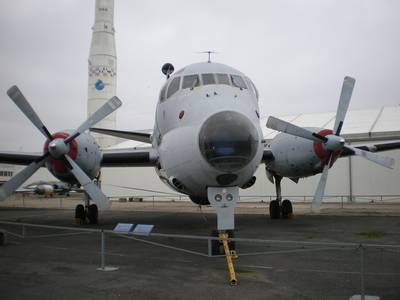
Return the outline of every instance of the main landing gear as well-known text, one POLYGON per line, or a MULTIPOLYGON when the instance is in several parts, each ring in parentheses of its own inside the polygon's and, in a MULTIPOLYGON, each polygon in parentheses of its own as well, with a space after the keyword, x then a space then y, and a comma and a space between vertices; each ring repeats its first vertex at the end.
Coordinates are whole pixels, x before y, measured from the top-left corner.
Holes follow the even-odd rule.
POLYGON ((87 223, 95 225, 99 224, 98 223, 98 208, 96 204, 90 204, 90 200, 88 196, 89 195, 86 195, 85 206, 81 204, 77 205, 75 209, 75 224, 83 224, 87 223))
POLYGON ((282 217, 283 218, 289 219, 293 217, 293 209, 292 204, 290 200, 286 199, 282 201, 281 190, 281 183, 282 177, 278 176, 274 176, 276 189, 277 199, 270 201, 269 210, 270 215, 271 219, 278 219, 282 217))

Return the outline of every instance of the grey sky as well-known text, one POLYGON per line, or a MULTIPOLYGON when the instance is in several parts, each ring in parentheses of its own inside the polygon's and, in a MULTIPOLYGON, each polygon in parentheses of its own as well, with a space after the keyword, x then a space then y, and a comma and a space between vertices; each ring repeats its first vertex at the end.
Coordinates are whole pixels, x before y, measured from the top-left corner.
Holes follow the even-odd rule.
MULTIPOLYGON (((358 109, 400 104, 400 76, 400 1, 337 0, 331 1, 215 1, 139 1, 115 0, 115 22, 118 65, 117 94, 124 103, 117 116, 117 128, 129 130, 152 128, 158 93, 164 79, 160 69, 163 62, 172 62, 177 69, 191 63, 206 60, 206 56, 197 52, 207 50, 219 51, 212 60, 230 65, 247 74, 256 83, 261 95, 260 104, 263 115, 285 115, 294 113, 335 111, 343 77, 349 75, 356 77, 357 81, 350 109, 358 109)), ((0 150, 39 151, 45 140, 8 98, 5 91, 13 84, 18 85, 51 132, 78 126, 86 118, 87 84, 87 61, 94 15, 94 1, 38 0, 11 0, 2 2, 0 13, 0 124, 0 150)))

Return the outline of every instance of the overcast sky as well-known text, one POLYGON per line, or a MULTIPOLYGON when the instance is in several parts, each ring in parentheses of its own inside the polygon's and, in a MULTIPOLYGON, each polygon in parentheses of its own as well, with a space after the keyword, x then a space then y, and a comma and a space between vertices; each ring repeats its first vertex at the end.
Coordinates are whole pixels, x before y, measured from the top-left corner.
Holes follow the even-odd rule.
MULTIPOLYGON (((118 67, 117 92, 124 104, 117 114, 117 128, 125 130, 153 128, 155 108, 160 87, 165 80, 160 70, 163 63, 170 62, 178 69, 188 64, 206 60, 206 55, 197 53, 208 49, 219 52, 212 60, 233 66, 251 77, 261 93, 260 104, 263 115, 285 115, 298 113, 335 111, 343 78, 347 74, 355 77, 357 81, 350 109, 376 108, 385 105, 400 105, 400 1, 335 0, 331 1, 254 1, 191 0, 147 1, 115 0, 115 20, 118 67)), ((86 118, 87 94, 87 64, 94 14, 94 0, 10 0, 2 2, 0 13, 0 150, 39 151, 45 140, 8 98, 5 91, 14 83, 19 86, 51 132, 76 127, 86 118)))

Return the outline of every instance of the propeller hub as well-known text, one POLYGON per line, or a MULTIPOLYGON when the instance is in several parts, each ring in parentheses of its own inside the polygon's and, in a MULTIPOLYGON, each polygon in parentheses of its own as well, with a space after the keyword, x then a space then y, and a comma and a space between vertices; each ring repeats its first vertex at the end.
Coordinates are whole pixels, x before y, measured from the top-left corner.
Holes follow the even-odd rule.
POLYGON ((64 155, 68 153, 70 150, 70 148, 68 144, 65 144, 64 139, 60 138, 57 138, 55 139, 49 143, 48 148, 48 150, 50 154, 53 158, 59 158, 64 155))
POLYGON ((345 141, 343 137, 338 136, 331 134, 329 135, 327 135, 326 138, 328 139, 324 144, 324 148, 329 151, 334 152, 341 150, 344 147, 345 141))

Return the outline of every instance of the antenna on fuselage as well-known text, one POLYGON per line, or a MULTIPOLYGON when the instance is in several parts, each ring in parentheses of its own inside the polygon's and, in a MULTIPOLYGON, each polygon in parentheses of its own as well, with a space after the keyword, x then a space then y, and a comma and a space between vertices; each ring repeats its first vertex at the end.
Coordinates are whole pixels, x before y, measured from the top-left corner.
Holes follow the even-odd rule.
POLYGON ((211 63, 211 54, 216 54, 219 52, 213 51, 205 51, 201 52, 198 53, 201 53, 208 54, 208 61, 206 62, 211 63))

